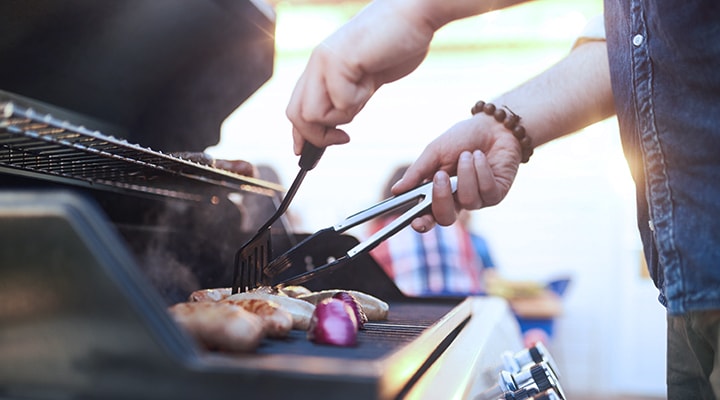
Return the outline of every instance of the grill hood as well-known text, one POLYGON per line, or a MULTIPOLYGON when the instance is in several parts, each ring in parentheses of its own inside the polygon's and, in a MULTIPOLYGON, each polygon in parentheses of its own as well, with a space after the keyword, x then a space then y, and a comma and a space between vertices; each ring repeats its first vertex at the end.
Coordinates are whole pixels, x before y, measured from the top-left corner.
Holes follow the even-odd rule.
POLYGON ((90 0, 5 0, 0 3, 0 89, 40 101, 85 117, 84 125, 156 150, 169 151, 201 151, 219 141, 221 122, 271 77, 273 68, 275 20, 272 9, 260 1, 210 0, 120 0, 109 2, 90 0))

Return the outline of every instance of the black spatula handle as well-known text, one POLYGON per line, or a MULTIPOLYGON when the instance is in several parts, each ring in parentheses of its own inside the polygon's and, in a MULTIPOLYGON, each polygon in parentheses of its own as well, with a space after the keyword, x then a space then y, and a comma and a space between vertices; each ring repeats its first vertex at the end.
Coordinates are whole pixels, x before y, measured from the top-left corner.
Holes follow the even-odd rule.
POLYGON ((325 151, 325 147, 317 147, 308 141, 305 141, 302 149, 301 156, 299 162, 299 167, 306 171, 312 170, 317 164, 325 151))

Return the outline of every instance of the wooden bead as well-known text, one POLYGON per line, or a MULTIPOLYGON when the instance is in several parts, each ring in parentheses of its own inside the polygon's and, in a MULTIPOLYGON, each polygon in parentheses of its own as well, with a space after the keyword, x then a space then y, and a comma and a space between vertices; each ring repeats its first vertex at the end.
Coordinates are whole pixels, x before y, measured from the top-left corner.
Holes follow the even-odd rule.
POLYGON ((474 115, 480 112, 483 112, 484 105, 487 104, 483 101, 481 100, 477 102, 476 103, 471 110, 472 115, 474 115))
POLYGON ((503 122, 505 119, 507 115, 507 113, 502 109, 497 109, 494 113, 494 117, 497 122, 503 122))
POLYGON ((510 114, 507 118, 504 123, 504 126, 508 129, 512 131, 518 124, 520 120, 519 116, 515 114, 510 114))
POLYGON ((529 137, 525 136, 524 138, 520 140, 520 144, 522 149, 522 157, 521 162, 525 163, 529 161, 530 156, 533 154, 533 150, 531 142, 531 140, 529 137))
POLYGON ((490 103, 486 103, 483 108, 483 110, 486 114, 491 115, 493 115, 496 109, 496 107, 494 104, 490 103))
POLYGON ((526 135, 525 128, 520 125, 518 125, 514 127, 512 131, 513 135, 519 140, 522 140, 526 135))
POLYGON ((528 137, 526 136, 521 139, 520 138, 520 143, 524 150, 526 148, 531 148, 531 139, 528 137))

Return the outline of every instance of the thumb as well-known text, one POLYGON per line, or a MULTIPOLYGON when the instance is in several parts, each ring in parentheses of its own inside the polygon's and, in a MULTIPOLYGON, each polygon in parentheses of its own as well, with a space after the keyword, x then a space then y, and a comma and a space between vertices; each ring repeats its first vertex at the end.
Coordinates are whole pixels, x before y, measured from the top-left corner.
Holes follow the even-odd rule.
POLYGON ((430 181, 433 177, 435 173, 439 169, 434 161, 435 158, 430 156, 427 149, 405 172, 402 178, 392 186, 391 191, 395 195, 406 192, 423 183, 430 181))

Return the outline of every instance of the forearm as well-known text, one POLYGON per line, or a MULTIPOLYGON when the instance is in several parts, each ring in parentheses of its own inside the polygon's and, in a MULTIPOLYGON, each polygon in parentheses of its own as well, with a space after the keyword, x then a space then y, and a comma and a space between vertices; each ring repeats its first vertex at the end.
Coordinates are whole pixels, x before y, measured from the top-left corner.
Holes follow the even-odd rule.
POLYGON ((446 24, 453 21, 509 7, 513 5, 527 2, 529 0, 454 0, 450 1, 444 0, 393 0, 397 3, 404 4, 407 8, 408 12, 412 12, 426 19, 437 29, 446 24))
POLYGON ((337 33, 329 37, 320 46, 345 58, 346 63, 357 66, 358 73, 379 74, 377 86, 400 78, 413 70, 425 55, 435 32, 447 23, 527 1, 528 0, 458 0, 454 1, 436 0, 375 0, 370 3, 337 33))
POLYGON ((606 47, 604 42, 590 42, 576 48, 565 58, 543 73, 492 101, 499 106, 504 105, 522 117, 522 124, 536 147, 561 136, 566 135, 613 115, 615 111, 612 96, 606 47))

